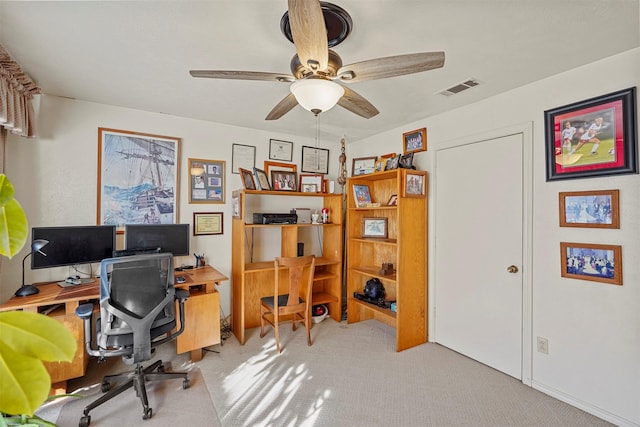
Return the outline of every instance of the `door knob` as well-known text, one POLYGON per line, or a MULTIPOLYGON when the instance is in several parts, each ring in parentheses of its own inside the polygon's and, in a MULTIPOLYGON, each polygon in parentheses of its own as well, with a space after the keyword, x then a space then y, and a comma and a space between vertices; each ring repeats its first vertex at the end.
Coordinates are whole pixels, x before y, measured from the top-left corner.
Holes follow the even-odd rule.
POLYGON ((518 271, 518 267, 514 265, 509 265, 511 266, 507 267, 507 271, 510 273, 517 273, 518 271))

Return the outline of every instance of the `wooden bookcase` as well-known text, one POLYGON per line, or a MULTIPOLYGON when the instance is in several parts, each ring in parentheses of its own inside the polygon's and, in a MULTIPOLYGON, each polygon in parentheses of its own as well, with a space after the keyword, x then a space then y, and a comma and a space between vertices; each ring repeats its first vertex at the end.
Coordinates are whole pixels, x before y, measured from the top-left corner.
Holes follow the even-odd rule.
MULTIPOLYGON (((274 256, 266 256, 262 250, 265 245, 274 243, 262 237, 262 232, 275 231, 279 241, 279 253, 275 256, 296 256, 301 233, 310 230, 320 236, 321 257, 317 253, 312 300, 313 304, 327 304, 330 317, 339 322, 342 315, 342 261, 343 251, 342 210, 342 194, 307 193, 283 191, 237 190, 232 193, 234 212, 232 223, 232 331, 241 344, 245 343, 245 330, 260 326, 260 297, 273 295, 274 283, 274 256), (275 203, 279 208, 278 212, 287 212, 296 205, 296 197, 313 204, 319 210, 326 206, 330 211, 330 224, 252 224, 253 213, 263 212, 262 207, 268 203, 275 203)), ((280 280, 286 286, 286 279, 280 280)))
POLYGON ((347 302, 348 324, 370 319, 375 319, 396 328, 396 352, 427 342, 427 200, 426 196, 427 173, 423 171, 398 169, 348 178, 347 183, 347 217, 346 222, 347 244, 347 302), (395 300, 398 312, 355 298, 354 293, 362 294, 367 281, 377 277, 384 285, 387 301, 395 300), (385 218, 387 222, 387 238, 363 237, 363 218, 385 218), (356 207, 353 185, 368 185, 372 203, 379 203, 381 206, 356 207), (405 195, 407 174, 423 176, 423 196, 405 195), (395 271, 390 274, 381 274, 382 262, 393 263, 395 271), (397 206, 386 206, 392 195, 397 195, 397 206))

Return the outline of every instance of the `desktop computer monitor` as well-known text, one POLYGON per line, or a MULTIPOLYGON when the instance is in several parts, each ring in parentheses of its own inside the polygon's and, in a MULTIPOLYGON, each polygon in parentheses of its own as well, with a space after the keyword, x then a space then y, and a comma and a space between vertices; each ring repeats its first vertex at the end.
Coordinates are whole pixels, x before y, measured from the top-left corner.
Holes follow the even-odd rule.
POLYGON ((48 244, 42 248, 41 253, 35 252, 31 259, 31 269, 38 269, 100 262, 104 259, 113 257, 116 246, 116 227, 112 225, 101 225, 97 226, 70 226, 48 227, 32 227, 32 240, 41 239, 48 240, 48 244))
POLYGON ((189 250, 190 228, 189 224, 127 224, 125 227, 125 249, 129 254, 150 252, 156 250, 164 253, 168 252, 173 254, 173 256, 185 256, 189 255, 189 250))

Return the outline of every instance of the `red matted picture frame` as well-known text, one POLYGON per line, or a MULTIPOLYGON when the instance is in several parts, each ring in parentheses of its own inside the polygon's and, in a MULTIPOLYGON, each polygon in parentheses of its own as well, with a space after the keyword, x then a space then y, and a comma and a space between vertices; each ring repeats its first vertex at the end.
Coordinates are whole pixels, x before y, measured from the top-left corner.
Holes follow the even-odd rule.
POLYGON ((546 163, 547 181, 634 173, 638 173, 636 114, 636 89, 634 87, 545 111, 546 163))

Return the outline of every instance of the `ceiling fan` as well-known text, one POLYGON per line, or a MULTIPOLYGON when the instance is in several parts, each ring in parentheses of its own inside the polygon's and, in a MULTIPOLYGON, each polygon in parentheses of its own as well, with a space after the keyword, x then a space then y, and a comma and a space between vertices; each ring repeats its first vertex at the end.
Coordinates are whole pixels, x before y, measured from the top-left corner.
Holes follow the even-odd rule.
POLYGON ((380 112, 366 99, 348 87, 338 83, 352 83, 416 73, 444 67, 444 52, 424 52, 372 59, 343 66, 340 56, 330 48, 342 42, 350 32, 352 21, 348 13, 343 9, 333 4, 316 0, 288 0, 288 10, 281 19, 281 28, 286 37, 294 43, 297 52, 291 60, 291 75, 287 74, 267 72, 220 70, 189 70, 192 77, 244 80, 274 81, 291 83, 290 93, 275 106, 267 115, 266 120, 277 120, 299 104, 316 115, 331 108, 336 104, 360 116, 369 119, 380 112), (304 96, 305 91, 311 97, 327 98, 310 101, 304 96))

